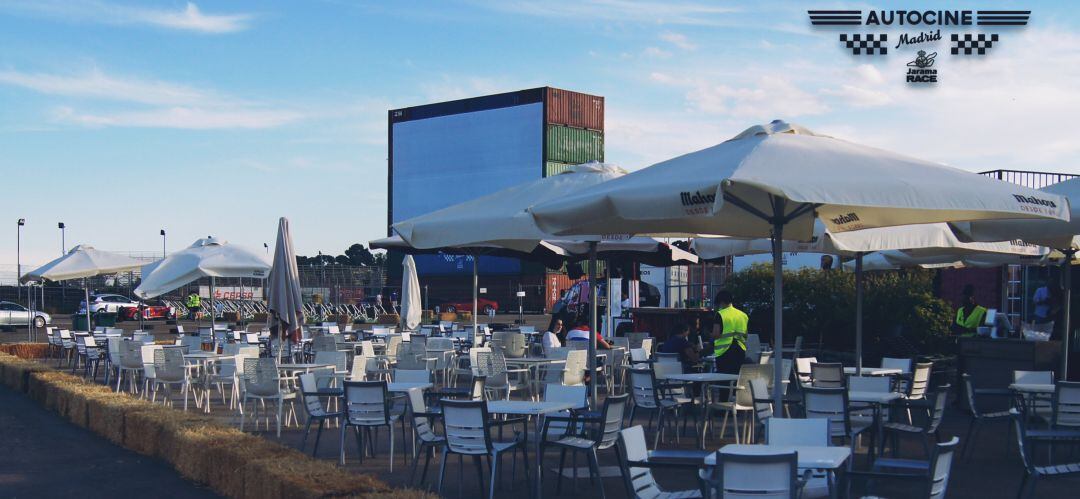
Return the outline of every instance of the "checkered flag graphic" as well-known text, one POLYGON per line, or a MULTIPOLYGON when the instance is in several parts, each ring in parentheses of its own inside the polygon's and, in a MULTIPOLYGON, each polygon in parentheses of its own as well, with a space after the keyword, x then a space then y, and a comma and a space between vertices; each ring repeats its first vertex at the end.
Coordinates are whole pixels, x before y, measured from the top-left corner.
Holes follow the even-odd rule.
POLYGON ((994 43, 998 41, 999 38, 997 34, 979 34, 975 35, 971 34, 951 34, 951 40, 953 45, 951 49, 951 55, 957 55, 962 53, 965 55, 971 55, 976 53, 979 55, 984 55, 988 49, 992 48, 994 43))
POLYGON ((839 34, 840 41, 844 43, 847 48, 852 50, 854 55, 872 55, 876 54, 883 55, 887 54, 887 34, 882 34, 878 35, 872 34, 839 34))

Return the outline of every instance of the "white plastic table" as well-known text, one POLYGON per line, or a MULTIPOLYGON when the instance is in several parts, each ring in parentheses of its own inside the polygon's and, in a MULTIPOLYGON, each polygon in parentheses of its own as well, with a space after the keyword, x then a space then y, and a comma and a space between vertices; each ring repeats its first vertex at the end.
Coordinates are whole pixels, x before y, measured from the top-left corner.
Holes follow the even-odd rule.
POLYGON ((671 374, 664 376, 657 376, 657 379, 691 382, 711 383, 730 382, 736 382, 739 378, 739 374, 721 373, 685 373, 681 374, 671 374))
MULTIPOLYGON (((889 376, 902 374, 902 370, 898 368, 867 367, 866 367, 862 367, 862 376, 889 376)), ((843 372, 847 375, 856 375, 856 367, 845 367, 843 372)))
MULTIPOLYGON (((542 442, 541 435, 542 429, 540 416, 567 410, 574 406, 570 403, 542 401, 538 402, 523 400, 498 400, 487 402, 488 413, 499 414, 529 416, 534 416, 536 427, 536 463, 534 473, 536 484, 535 493, 537 498, 541 497, 542 491, 541 475, 542 463, 541 446, 542 442)), ((524 437, 527 442, 527 433, 524 437)))
POLYGON ((421 383, 399 382, 387 383, 387 392, 407 392, 412 389, 416 389, 425 390, 429 389, 434 385, 431 383, 421 383))

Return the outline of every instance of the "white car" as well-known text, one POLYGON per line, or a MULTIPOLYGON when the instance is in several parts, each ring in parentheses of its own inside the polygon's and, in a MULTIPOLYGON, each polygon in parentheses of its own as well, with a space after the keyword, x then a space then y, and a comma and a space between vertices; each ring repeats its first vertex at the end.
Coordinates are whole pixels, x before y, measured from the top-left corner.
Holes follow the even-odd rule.
POLYGON ((10 302, 0 302, 0 325, 5 326, 26 326, 32 315, 35 327, 42 328, 51 323, 51 316, 41 311, 30 311, 25 307, 16 303, 10 302))
MULTIPOLYGON (((121 308, 136 308, 140 306, 140 303, 122 295, 110 294, 91 295, 91 303, 90 312, 95 313, 104 312, 115 313, 119 312, 121 308)), ((86 304, 84 299, 80 304, 79 309, 79 313, 85 313, 86 304)))

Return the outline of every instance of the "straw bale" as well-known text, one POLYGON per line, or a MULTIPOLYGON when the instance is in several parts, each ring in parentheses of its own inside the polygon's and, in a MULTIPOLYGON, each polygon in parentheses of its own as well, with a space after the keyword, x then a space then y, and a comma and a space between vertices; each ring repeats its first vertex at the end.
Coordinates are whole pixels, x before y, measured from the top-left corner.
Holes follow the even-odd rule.
POLYGON ((195 417, 191 415, 164 407, 143 402, 141 407, 120 412, 124 423, 124 446, 136 452, 167 459, 168 450, 167 433, 170 429, 185 425, 194 425, 195 417))
MULTIPOLYGON (((344 497, 375 492, 385 492, 391 490, 389 486, 369 475, 353 474, 339 468, 330 462, 310 458, 297 452, 294 457, 262 459, 254 462, 246 471, 262 478, 270 490, 258 490, 254 492, 272 494, 276 492, 286 498, 307 498, 344 497)), ((245 488, 245 497, 256 497, 252 491, 245 488)), ((251 484, 251 480, 245 478, 245 486, 251 484)))
POLYGON ((46 357, 49 347, 48 343, 13 343, 0 345, 0 352, 13 355, 25 359, 41 359, 46 357))
POLYGON ((222 445, 215 446, 208 456, 210 467, 207 478, 211 488, 220 494, 230 497, 242 497, 244 493, 244 468, 254 461, 263 458, 274 456, 282 456, 288 453, 289 449, 260 437, 244 433, 236 432, 239 434, 222 435, 222 445))

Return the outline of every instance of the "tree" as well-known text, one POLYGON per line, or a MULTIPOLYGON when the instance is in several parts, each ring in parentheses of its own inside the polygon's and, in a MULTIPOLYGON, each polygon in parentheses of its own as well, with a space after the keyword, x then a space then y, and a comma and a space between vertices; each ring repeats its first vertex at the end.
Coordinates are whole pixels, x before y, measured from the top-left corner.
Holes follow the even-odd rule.
POLYGON ((386 262, 386 252, 373 253, 362 244, 356 243, 347 248, 343 255, 334 256, 322 254, 313 257, 298 255, 296 259, 299 266, 335 265, 350 266, 373 267, 385 266, 386 262))
POLYGON ((375 256, 363 245, 358 243, 352 245, 347 249, 345 251, 343 256, 345 256, 349 264, 359 266, 371 266, 375 265, 375 256))

